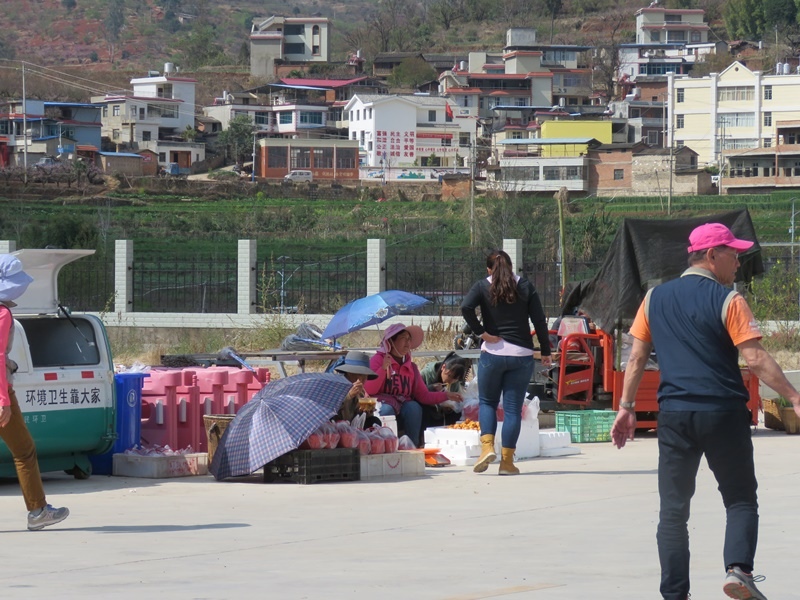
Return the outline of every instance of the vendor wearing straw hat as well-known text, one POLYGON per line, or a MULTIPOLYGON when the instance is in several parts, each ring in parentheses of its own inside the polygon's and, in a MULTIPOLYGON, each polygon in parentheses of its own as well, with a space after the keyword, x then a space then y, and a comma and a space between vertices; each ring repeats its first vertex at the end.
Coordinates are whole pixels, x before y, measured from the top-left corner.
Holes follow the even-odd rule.
POLYGON ((416 364, 412 361, 411 350, 418 348, 423 341, 424 333, 419 326, 397 323, 387 327, 377 353, 371 358, 370 367, 379 375, 376 379, 365 382, 365 389, 368 394, 376 396, 381 403, 380 415, 384 416, 397 415, 400 426, 417 448, 421 447, 423 422, 423 405, 441 405, 448 402, 450 406, 462 400, 461 394, 447 391, 429 391, 416 364))
POLYGON ((20 260, 11 254, 2 254, 0 258, 0 436, 11 452, 26 505, 29 512, 27 526, 29 530, 39 530, 62 521, 70 514, 68 508, 55 508, 47 503, 39 469, 35 445, 26 425, 12 386, 12 377, 17 368, 16 363, 8 356, 13 343, 14 321, 10 308, 15 307, 14 301, 22 295, 33 280, 23 269, 20 260))

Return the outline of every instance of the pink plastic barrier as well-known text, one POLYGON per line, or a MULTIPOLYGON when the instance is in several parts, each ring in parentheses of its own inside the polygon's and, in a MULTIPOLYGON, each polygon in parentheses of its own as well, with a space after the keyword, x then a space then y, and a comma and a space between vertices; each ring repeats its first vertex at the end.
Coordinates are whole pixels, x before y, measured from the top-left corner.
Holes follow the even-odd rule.
POLYGON ((152 370, 142 389, 141 445, 168 445, 173 449, 183 449, 190 445, 195 452, 207 452, 207 439, 203 418, 205 414, 234 414, 271 379, 268 369, 258 369, 257 378, 252 372, 229 367, 194 368, 152 370))

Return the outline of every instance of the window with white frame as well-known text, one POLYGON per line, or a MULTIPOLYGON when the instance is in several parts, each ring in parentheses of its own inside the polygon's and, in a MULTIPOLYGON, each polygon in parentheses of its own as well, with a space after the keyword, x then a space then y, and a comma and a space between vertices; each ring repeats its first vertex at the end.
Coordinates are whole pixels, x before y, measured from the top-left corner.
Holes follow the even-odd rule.
POLYGON ((113 105, 112 110, 112 116, 120 116, 121 112, 121 106, 119 105, 113 105))
POLYGON ((755 89, 751 86, 732 86, 719 88, 717 92, 717 98, 719 102, 728 101, 754 101, 755 89))
POLYGON ((772 98, 772 87, 773 86, 769 85, 768 86, 764 86, 764 91, 763 96, 764 100, 771 100, 772 98))
POLYGON ((720 125, 723 125, 727 127, 755 127, 755 113, 749 112, 744 113, 722 113, 719 118, 720 125))
POLYGON ((681 88, 679 88, 676 93, 676 102, 679 103, 683 103, 685 100, 685 90, 681 88))
POLYGON ((763 125, 766 127, 772 126, 772 116, 771 112, 765 112, 763 115, 763 125))
POLYGON ((676 129, 683 129, 685 123, 684 119, 684 115, 676 115, 676 129))

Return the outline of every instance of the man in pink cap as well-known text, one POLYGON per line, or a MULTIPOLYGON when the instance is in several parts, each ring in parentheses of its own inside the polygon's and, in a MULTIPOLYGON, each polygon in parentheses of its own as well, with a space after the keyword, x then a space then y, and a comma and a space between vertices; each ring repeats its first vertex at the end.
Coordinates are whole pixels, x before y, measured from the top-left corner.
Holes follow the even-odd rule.
POLYGON ((620 449, 633 437, 636 427, 635 396, 652 347, 656 350, 660 371, 658 427, 660 519, 656 535, 661 566, 661 594, 665 600, 686 600, 690 590, 688 522, 698 467, 703 454, 716 479, 727 513, 724 555, 725 577, 722 590, 733 599, 766 599, 757 588, 752 573, 758 536, 758 508, 749 412, 745 404, 750 400, 739 367, 740 353, 754 375, 791 402, 800 417, 800 395, 788 381, 778 365, 760 344, 761 334, 743 296, 728 288, 734 281, 739 264, 738 255, 754 246, 752 241, 737 239, 725 224, 711 223, 694 228, 689 237, 689 267, 680 277, 648 291, 629 332, 635 338, 625 375, 620 408, 612 429, 612 441, 620 449))

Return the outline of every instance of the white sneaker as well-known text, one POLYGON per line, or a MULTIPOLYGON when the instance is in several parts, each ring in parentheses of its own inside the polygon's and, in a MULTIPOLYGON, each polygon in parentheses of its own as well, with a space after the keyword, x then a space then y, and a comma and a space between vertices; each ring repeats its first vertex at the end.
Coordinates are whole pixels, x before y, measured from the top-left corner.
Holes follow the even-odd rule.
POLYGON ((65 507, 57 508, 47 504, 38 515, 34 515, 31 511, 28 515, 28 530, 34 531, 43 529, 48 526, 56 524, 66 519, 69 515, 69 509, 65 507))
POLYGON ((724 593, 731 598, 742 600, 768 600, 755 586, 755 582, 759 582, 765 580, 764 576, 755 576, 745 573, 741 568, 735 566, 728 569, 723 588, 724 593))

